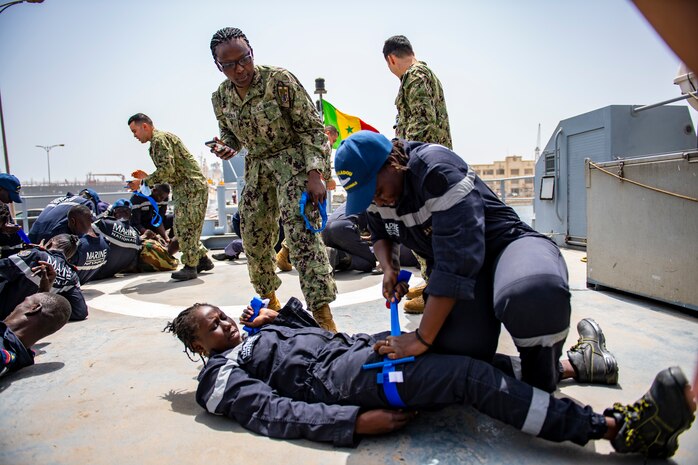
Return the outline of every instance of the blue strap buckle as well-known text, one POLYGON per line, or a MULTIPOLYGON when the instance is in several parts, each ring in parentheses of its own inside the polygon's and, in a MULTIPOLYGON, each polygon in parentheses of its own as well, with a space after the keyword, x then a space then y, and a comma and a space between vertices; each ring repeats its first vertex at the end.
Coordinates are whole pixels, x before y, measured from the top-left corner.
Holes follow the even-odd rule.
MULTIPOLYGON (((260 309, 262 308, 264 304, 263 300, 258 297, 254 297, 250 302, 250 306, 251 306, 253 310, 253 314, 249 321, 253 321, 259 314, 260 309)), ((244 324, 243 328, 248 334, 250 336, 254 335, 260 331, 260 328, 250 327, 244 324)))
POLYGON ((305 223, 307 229, 314 233, 322 232, 326 228, 327 221, 326 200, 318 203, 318 206, 322 221, 321 226, 318 230, 311 224, 305 213, 306 206, 308 198, 308 192, 303 192, 299 201, 300 213, 305 223))
MULTIPOLYGON (((362 370, 367 370, 379 368, 383 371, 377 373, 377 383, 383 386, 384 393, 389 404, 395 408, 406 408, 407 406, 402 400, 397 389, 397 383, 405 382, 401 371, 396 371, 395 366, 402 364, 413 362, 415 357, 411 356, 393 360, 389 359, 386 354, 382 362, 371 363, 362 365, 362 370)), ((399 321, 398 302, 390 302, 391 318, 391 336, 399 336, 401 333, 399 321)), ((398 276, 397 282, 408 282, 411 276, 410 272, 405 270, 401 270, 398 276)))

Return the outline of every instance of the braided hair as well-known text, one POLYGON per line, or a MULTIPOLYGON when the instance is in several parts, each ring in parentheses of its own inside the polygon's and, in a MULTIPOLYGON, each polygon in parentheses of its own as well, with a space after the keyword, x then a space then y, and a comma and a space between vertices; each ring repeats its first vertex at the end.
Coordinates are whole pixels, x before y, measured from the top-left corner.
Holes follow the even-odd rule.
POLYGON ((227 27, 219 30, 214 34, 211 40, 210 45, 211 52, 215 61, 217 62, 217 59, 215 51, 216 47, 231 40, 240 39, 244 40, 251 52, 254 52, 247 38, 243 32, 237 28, 227 27))
POLYGON ((392 140, 392 149, 385 164, 388 164, 394 168, 398 171, 408 171, 407 164, 409 157, 405 151, 404 145, 402 140, 397 138, 392 140))
MULTIPOLYGON (((196 303, 180 312, 178 316, 173 319, 173 321, 167 323, 161 332, 170 332, 180 340, 185 346, 184 352, 190 360, 196 362, 193 357, 197 352, 193 347, 193 343, 196 338, 196 332, 199 327, 195 317, 196 310, 205 306, 214 307, 206 303, 196 303)), ((200 353, 201 361, 205 363, 203 357, 200 353)))
POLYGON ((67 261, 68 260, 73 257, 77 251, 79 242, 79 237, 75 235, 71 234, 60 234, 51 238, 47 244, 47 250, 56 249, 62 251, 67 261))

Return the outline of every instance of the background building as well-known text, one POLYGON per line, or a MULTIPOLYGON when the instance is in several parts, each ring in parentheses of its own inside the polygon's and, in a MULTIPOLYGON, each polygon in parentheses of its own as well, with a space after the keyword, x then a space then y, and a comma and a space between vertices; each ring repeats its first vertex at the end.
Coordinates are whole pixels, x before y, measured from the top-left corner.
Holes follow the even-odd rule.
POLYGON ((506 156, 503 161, 496 161, 491 164, 476 164, 470 165, 476 172, 492 189, 496 193, 501 197, 506 198, 507 202, 511 202, 516 198, 521 199, 532 200, 534 189, 534 160, 523 160, 522 156, 516 155, 506 156), (490 180, 497 179, 519 177, 520 176, 530 176, 530 178, 509 180, 503 182, 490 180))

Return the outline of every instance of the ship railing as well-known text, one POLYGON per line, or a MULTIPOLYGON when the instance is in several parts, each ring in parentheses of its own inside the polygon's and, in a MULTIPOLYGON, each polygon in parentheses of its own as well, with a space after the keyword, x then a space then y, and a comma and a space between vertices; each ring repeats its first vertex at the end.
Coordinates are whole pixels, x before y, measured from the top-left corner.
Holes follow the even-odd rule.
MULTIPOLYGON (((51 201, 64 194, 56 194, 56 193, 41 195, 22 195, 20 192, 20 197, 22 201, 22 210, 20 210, 16 213, 22 213, 22 229, 25 231, 29 231, 31 224, 38 218, 38 214, 34 215, 27 215, 27 212, 34 211, 41 211, 51 201), (38 203, 43 206, 36 208, 30 206, 30 204, 36 205, 37 202, 43 200, 47 201, 38 203)), ((130 197, 131 193, 122 191, 115 192, 97 192, 101 199, 130 197)))
MULTIPOLYGON (((526 180, 534 180, 536 175, 526 175, 524 176, 515 176, 495 178, 489 178, 485 179, 481 177, 482 181, 489 185, 502 201, 508 204, 533 204, 534 196, 520 196, 513 192, 512 187, 519 187, 517 186, 513 186, 507 189, 507 182, 511 186, 511 182, 526 180)), ((530 186, 530 191, 532 195, 534 191, 533 185, 530 186)), ((528 185, 524 186, 524 190, 529 189, 528 185)))

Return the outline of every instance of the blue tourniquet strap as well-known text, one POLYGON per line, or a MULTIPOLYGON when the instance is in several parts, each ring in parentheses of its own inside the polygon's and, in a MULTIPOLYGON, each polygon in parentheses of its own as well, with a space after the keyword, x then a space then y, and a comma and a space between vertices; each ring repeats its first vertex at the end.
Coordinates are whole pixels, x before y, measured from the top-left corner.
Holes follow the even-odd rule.
MULTIPOLYGON (((382 376, 384 393, 390 405, 396 408, 404 408, 408 406, 402 401, 397 389, 397 381, 391 381, 390 378, 391 373, 395 372, 395 367, 392 365, 385 365, 379 376, 382 376)), ((402 378, 400 378, 400 382, 402 382, 402 378)))
MULTIPOLYGON (((382 367, 382 371, 377 374, 377 382, 383 386, 384 393, 388 402, 392 407, 399 408, 406 408, 407 406, 402 400, 397 389, 397 383, 403 382, 402 373, 395 370, 395 365, 412 362, 416 359, 413 356, 392 360, 385 356, 383 362, 362 365, 364 370, 382 367)), ((401 333, 399 321, 399 317, 398 302, 390 302, 391 318, 391 336, 399 336, 401 333)), ((408 282, 411 276, 410 272, 405 270, 401 270, 398 276, 398 282, 408 282)))
MULTIPOLYGON (((254 311, 252 318, 248 321, 253 321, 259 314, 260 309, 263 307, 263 301, 259 297, 255 297, 251 300, 250 305, 254 311)), ((260 331, 260 328, 250 327, 244 324, 243 328, 248 334, 250 336, 254 335, 260 331)))
POLYGON ((18 235, 22 241, 26 244, 31 244, 31 241, 24 231, 21 229, 20 228, 17 232, 18 235))
POLYGON ((148 196, 139 191, 135 191, 134 194, 144 198, 150 203, 154 210, 154 215, 150 222, 153 227, 159 227, 162 223, 162 218, 159 212, 159 207, 156 201, 150 196, 148 196))
POLYGON ((306 206, 308 198, 307 192, 303 192, 299 201, 300 213, 304 220, 307 229, 314 233, 322 232, 326 226, 327 221, 326 200, 321 203, 319 201, 318 206, 322 221, 320 229, 315 229, 308 219, 305 213, 306 206))

